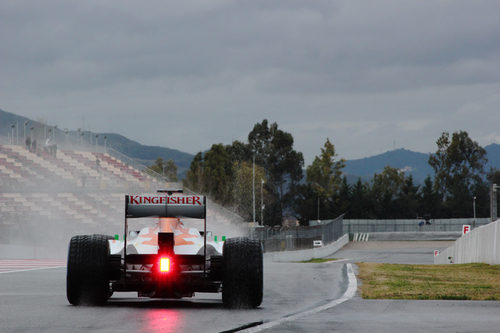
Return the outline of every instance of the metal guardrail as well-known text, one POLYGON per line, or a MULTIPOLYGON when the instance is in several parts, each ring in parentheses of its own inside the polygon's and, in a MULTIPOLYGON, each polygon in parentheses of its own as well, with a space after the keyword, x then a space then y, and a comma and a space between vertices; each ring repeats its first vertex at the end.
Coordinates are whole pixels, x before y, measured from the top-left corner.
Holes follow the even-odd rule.
POLYGON ((307 249, 313 248, 313 241, 320 240, 326 245, 338 239, 344 234, 343 229, 343 214, 335 219, 326 221, 319 225, 313 226, 283 227, 257 227, 250 229, 250 238, 260 240, 263 245, 265 252, 276 251, 281 251, 307 249))

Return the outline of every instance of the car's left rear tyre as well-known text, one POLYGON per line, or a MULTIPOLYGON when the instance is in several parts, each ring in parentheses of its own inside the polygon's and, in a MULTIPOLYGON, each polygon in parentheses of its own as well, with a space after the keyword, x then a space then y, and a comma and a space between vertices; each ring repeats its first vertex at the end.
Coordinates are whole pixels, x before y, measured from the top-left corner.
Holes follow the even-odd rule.
POLYGON ((228 308, 256 308, 261 304, 263 296, 263 259, 262 248, 260 242, 256 240, 252 240, 245 237, 239 237, 226 240, 223 246, 223 275, 222 298, 224 306, 228 308))
POLYGON ((69 244, 67 267, 66 292, 69 303, 76 305, 102 305, 107 301, 110 295, 110 290, 109 283, 110 279, 109 248, 108 235, 81 235, 72 237, 69 244))

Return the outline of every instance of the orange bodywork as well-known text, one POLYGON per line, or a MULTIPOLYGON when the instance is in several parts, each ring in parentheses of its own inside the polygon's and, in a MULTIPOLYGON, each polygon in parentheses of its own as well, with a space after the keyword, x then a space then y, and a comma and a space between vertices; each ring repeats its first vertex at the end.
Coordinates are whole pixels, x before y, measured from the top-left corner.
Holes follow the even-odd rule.
POLYGON ((182 223, 179 218, 159 218, 159 228, 150 228, 148 233, 140 235, 140 237, 147 238, 149 239, 144 241, 143 240, 142 244, 147 245, 158 245, 158 232, 165 232, 174 233, 174 241, 176 246, 183 245, 193 245, 196 243, 189 239, 195 239, 199 236, 195 235, 189 234, 189 228, 184 227, 182 223))

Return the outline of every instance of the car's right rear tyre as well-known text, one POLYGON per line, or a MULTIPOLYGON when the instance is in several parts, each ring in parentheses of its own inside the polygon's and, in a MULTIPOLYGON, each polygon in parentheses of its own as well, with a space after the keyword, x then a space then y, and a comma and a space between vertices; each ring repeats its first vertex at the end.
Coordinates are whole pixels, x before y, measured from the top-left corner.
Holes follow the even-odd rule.
POLYGON ((109 247, 108 236, 102 235, 81 235, 72 237, 70 241, 68 255, 66 289, 68 302, 74 305, 101 305, 105 303, 110 295, 109 279, 110 281, 109 247))
POLYGON ((263 295, 263 263, 262 248, 259 241, 242 237, 227 239, 223 246, 223 275, 222 298, 224 306, 230 308, 253 308, 257 307, 261 304, 263 295))

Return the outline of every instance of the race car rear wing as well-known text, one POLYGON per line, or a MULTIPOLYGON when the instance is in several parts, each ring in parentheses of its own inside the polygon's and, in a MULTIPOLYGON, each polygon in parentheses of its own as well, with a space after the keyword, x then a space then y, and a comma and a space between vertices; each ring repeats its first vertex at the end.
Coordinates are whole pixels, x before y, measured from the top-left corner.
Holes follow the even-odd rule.
POLYGON ((204 219, 206 216, 206 198, 203 196, 187 196, 155 195, 126 195, 126 218, 134 218, 155 216, 160 217, 180 217, 204 219))
MULTIPOLYGON (((204 256, 206 260, 206 198, 207 197, 194 195, 189 196, 179 195, 173 195, 158 194, 154 195, 125 195, 125 219, 124 242, 124 268, 125 274, 127 269, 127 247, 128 225, 128 218, 155 217, 180 217, 204 219, 204 256)), ((204 276, 206 273, 206 261, 204 267, 204 276)))

